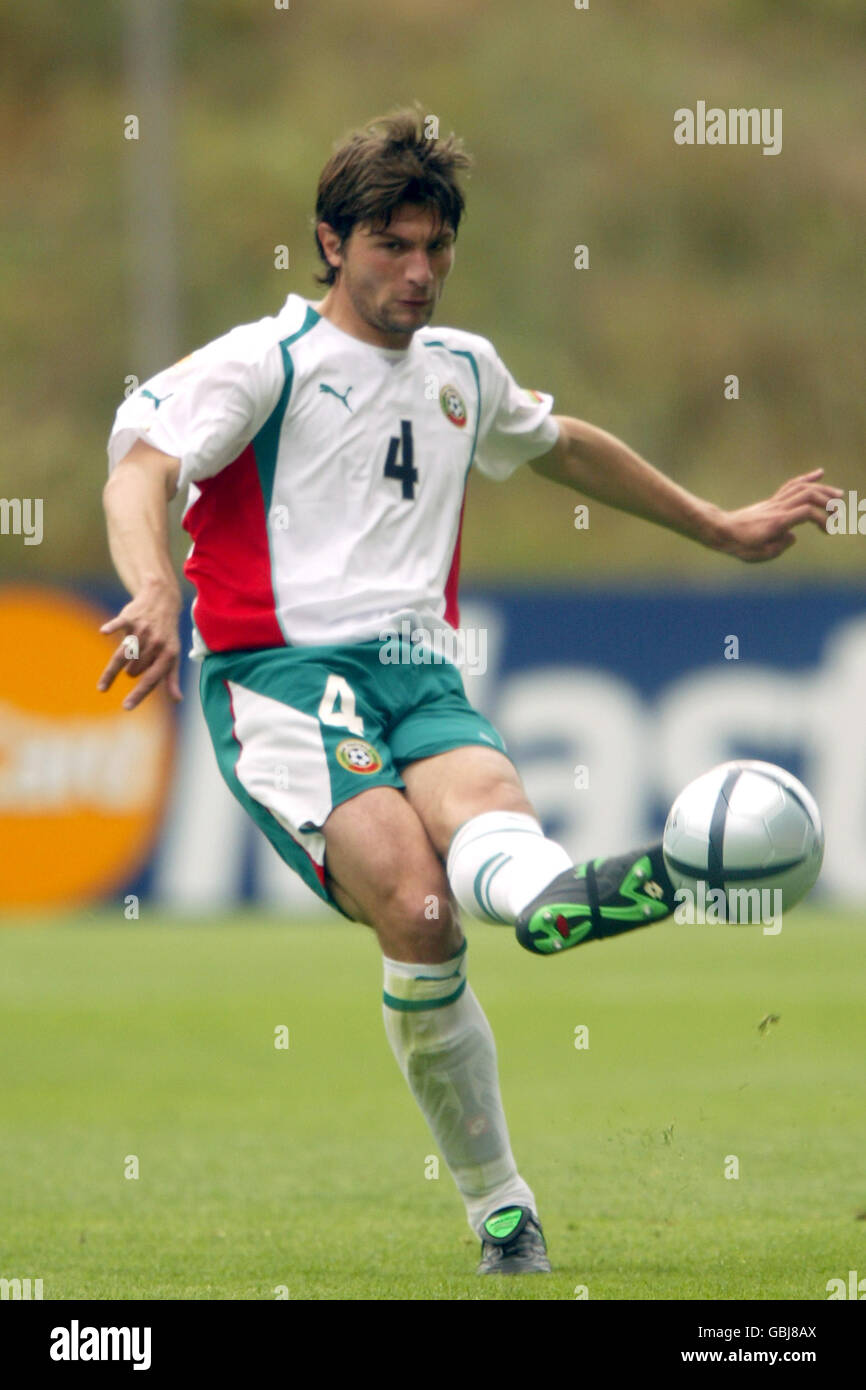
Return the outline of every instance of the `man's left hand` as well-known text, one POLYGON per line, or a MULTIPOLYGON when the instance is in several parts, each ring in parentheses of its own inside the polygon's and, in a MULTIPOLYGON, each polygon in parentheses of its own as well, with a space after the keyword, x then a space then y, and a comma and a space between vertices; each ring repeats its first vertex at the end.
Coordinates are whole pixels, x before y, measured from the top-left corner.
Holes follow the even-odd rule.
POLYGON ((790 479, 769 499, 735 511, 723 512, 717 521, 718 533, 714 548, 747 562, 760 562, 775 558, 796 543, 792 528, 810 521, 824 531, 828 519, 827 504, 831 499, 844 496, 842 491, 820 481, 825 470, 819 468, 807 474, 790 479))

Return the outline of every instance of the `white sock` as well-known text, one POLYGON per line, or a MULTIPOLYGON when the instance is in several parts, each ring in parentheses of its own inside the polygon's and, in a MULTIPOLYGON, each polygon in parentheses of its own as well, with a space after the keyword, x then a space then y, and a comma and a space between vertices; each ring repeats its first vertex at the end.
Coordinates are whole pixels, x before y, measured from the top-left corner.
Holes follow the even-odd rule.
POLYGON ((385 977, 383 1012, 386 1032, 394 1054, 462 1196, 471 1230, 480 1237, 484 1219, 501 1206, 522 1205, 537 1213, 533 1192, 519 1175, 513 1158, 499 1090, 495 1045, 490 1026, 466 978, 466 943, 457 956, 441 965, 411 964, 384 959, 385 977))
POLYGON ((560 845, 546 838, 538 822, 531 815, 496 811, 479 815, 464 823, 452 838, 447 860, 447 873, 452 891, 461 907, 469 914, 496 923, 513 925, 525 907, 560 873, 572 866, 573 861, 560 845))

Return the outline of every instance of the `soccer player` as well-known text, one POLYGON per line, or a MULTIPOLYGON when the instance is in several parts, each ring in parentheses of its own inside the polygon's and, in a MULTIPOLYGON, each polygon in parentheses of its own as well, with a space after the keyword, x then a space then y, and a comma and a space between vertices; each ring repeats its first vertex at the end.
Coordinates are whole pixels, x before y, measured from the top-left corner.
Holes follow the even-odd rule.
POLYGON ((486 338, 430 324, 453 263, 464 200, 458 178, 470 161, 457 138, 426 138, 420 113, 409 109, 371 123, 339 146, 319 177, 315 231, 326 293, 316 304, 293 292, 277 315, 235 329, 154 377, 119 407, 110 440, 105 503, 111 555, 131 599, 101 631, 138 638, 137 658, 120 645, 98 682, 105 691, 122 669, 138 681, 123 704, 133 710, 161 680, 178 700, 180 591, 167 546, 167 501, 188 487, 183 523, 193 542, 184 570, 197 591, 192 610, 203 707, 223 778, 287 864, 341 914, 374 928, 384 956, 384 1023, 392 1049, 452 1173, 481 1246, 480 1274, 550 1270, 535 1197, 515 1165, 499 1091, 493 1034, 470 986, 459 909, 494 923, 515 925, 519 942, 532 952, 551 953, 659 920, 675 906, 659 845, 575 867, 563 848, 546 837, 497 730, 467 702, 459 670, 443 653, 458 621, 457 578, 464 490, 471 468, 500 481, 525 464, 544 477, 747 561, 769 560, 793 544, 796 524, 826 524, 826 501, 840 493, 820 482, 821 470, 788 481, 770 500, 730 513, 687 493, 609 434, 575 418, 553 415, 551 395, 520 389, 486 338))

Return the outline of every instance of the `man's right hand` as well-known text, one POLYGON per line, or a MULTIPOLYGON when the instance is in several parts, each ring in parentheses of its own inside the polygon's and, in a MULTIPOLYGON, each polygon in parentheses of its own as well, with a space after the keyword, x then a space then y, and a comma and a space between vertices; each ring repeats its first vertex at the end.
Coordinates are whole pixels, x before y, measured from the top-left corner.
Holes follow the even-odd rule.
POLYGON ((97 688, 102 691, 108 691, 121 669, 132 678, 142 677, 123 702, 123 709, 132 710, 164 679, 171 699, 179 701, 183 698, 178 679, 180 644, 178 633, 178 619, 181 605, 177 592, 169 592, 162 582, 156 581, 145 586, 116 616, 101 626, 100 631, 105 634, 123 631, 124 640, 114 653, 99 680, 97 688))
POLYGON ((101 626, 101 633, 124 633, 124 639, 98 681, 98 690, 107 691, 121 670, 141 679, 122 704, 131 711, 164 679, 171 699, 182 700, 178 677, 180 649, 177 624, 181 608, 180 588, 173 572, 168 540, 167 503, 176 493, 181 462, 139 438, 111 473, 103 492, 111 554, 120 579, 133 597, 115 617, 101 626))

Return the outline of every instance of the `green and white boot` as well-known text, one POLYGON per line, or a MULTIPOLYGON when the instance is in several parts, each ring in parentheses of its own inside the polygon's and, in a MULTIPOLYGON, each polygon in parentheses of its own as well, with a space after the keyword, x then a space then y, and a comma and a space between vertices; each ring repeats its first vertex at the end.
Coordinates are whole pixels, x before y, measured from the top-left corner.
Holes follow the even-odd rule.
POLYGON ((476 1272, 481 1275, 494 1274, 504 1275, 552 1272, 541 1225, 536 1215, 529 1208, 517 1205, 498 1209, 483 1222, 481 1260, 476 1272))
POLYGON ((591 940, 601 939, 652 924, 672 914, 675 908, 674 890, 664 864, 662 846, 658 844, 623 855, 591 860, 562 872, 526 907, 515 925, 516 938, 524 948, 534 953, 550 955, 591 940))

